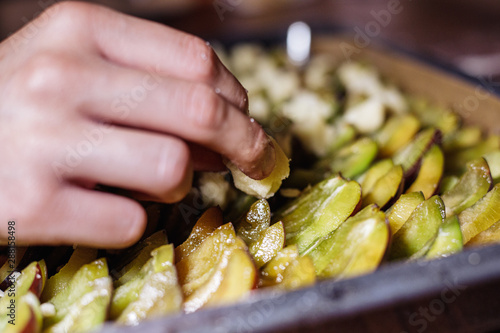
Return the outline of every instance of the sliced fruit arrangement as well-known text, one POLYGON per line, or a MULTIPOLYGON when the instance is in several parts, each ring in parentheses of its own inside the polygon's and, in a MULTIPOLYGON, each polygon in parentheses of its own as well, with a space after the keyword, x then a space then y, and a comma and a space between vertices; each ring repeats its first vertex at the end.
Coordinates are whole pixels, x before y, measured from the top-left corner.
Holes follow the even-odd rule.
POLYGON ((249 178, 230 162, 225 160, 232 174, 196 174, 195 187, 184 201, 176 205, 143 203, 150 219, 145 238, 128 249, 108 251, 81 247, 67 248, 55 263, 50 256, 34 256, 34 248, 18 248, 0 257, 0 332, 83 332, 94 330, 108 320, 124 325, 137 325, 143 320, 233 303, 253 293, 255 288, 274 288, 285 291, 309 286, 320 279, 345 279, 372 272, 389 261, 428 260, 449 256, 466 247, 500 243, 500 135, 485 135, 478 127, 463 125, 459 116, 447 108, 413 96, 405 95, 368 65, 354 62, 340 64, 328 55, 314 56, 303 71, 288 65, 281 51, 270 53, 255 45, 235 46, 226 64, 249 91, 250 113, 267 131, 276 152, 276 168, 267 178, 258 181, 249 178), (14 300, 17 310, 16 327, 10 324, 10 305, 14 300), (193 214, 188 219, 182 212, 193 214))
POLYGON ((303 252, 316 242, 337 228, 351 215, 359 208, 361 197, 361 187, 356 181, 348 181, 340 176, 334 176, 319 183, 313 187, 306 193, 295 200, 278 212, 275 219, 282 221, 285 228, 287 245, 296 244, 298 248, 299 252, 303 252))
POLYGON ((370 272, 376 269, 380 263, 387 249, 390 234, 385 214, 378 209, 376 205, 372 205, 367 207, 354 216, 346 220, 340 227, 324 237, 304 253, 311 257, 317 275, 322 278, 329 278, 348 277, 370 272))
POLYGON ((440 226, 443 224, 445 216, 445 207, 441 197, 435 196, 426 200, 416 207, 408 219, 394 235, 391 248, 389 255, 389 259, 414 258, 418 258, 423 256, 433 243, 437 236, 440 226))
POLYGON ((118 323, 130 325, 136 325, 141 321, 147 318, 153 318, 180 311, 182 303, 182 293, 177 280, 177 276, 174 264, 174 249, 172 244, 160 246, 151 252, 151 257, 134 278, 117 288, 113 296, 110 309, 110 317, 117 320, 118 323))
POLYGON ((106 259, 101 258, 79 268, 71 279, 66 287, 58 292, 47 302, 45 307, 51 309, 44 318, 44 332, 53 332, 70 331, 79 332, 88 331, 96 328, 102 324, 107 319, 107 310, 111 300, 113 287, 111 278, 109 276, 106 259))

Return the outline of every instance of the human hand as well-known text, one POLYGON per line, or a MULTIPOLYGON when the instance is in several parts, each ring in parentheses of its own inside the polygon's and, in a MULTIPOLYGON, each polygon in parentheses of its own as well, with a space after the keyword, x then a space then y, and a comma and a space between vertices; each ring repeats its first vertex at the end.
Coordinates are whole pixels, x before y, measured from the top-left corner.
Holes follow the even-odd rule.
POLYGON ((240 169, 253 178, 260 179, 268 175, 274 166, 274 150, 262 128, 245 114, 248 105, 246 92, 203 40, 158 24, 127 16, 102 7, 83 3, 63 2, 49 8, 38 18, 0 44, 0 152, 2 159, 0 170, 0 241, 7 242, 8 220, 16 220, 16 237, 18 244, 80 244, 99 247, 122 247, 132 244, 141 236, 146 224, 145 212, 136 201, 113 194, 94 191, 96 183, 118 187, 165 202, 176 202, 190 190, 193 170, 219 170, 222 166, 221 155, 233 161, 240 169))

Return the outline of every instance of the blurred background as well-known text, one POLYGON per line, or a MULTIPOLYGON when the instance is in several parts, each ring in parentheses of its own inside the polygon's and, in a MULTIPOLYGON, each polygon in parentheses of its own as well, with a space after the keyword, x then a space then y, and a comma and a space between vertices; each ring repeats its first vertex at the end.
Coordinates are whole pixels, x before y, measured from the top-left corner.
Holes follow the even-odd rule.
MULTIPOLYGON (((500 1, 494 0, 413 0, 366 1, 360 0, 98 0, 90 2, 99 3, 127 13, 157 21, 211 40, 218 39, 236 41, 243 38, 263 38, 285 36, 287 26, 294 21, 302 20, 308 23, 318 32, 342 30, 353 34, 373 31, 374 39, 379 39, 406 50, 460 69, 470 75, 485 77, 500 85, 500 1), (394 12, 388 19, 382 15, 390 10, 394 12)), ((55 0, 0 0, 0 38, 4 38, 18 29, 55 0)))

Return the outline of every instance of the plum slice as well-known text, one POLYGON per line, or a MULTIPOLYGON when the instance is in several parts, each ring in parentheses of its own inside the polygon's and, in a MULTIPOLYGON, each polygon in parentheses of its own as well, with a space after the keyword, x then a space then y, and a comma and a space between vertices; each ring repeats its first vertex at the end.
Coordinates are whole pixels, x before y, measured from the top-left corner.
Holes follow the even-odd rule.
POLYGON ((280 289, 289 290, 293 290, 304 287, 309 286, 314 284, 316 280, 316 277, 314 265, 310 257, 306 255, 298 257, 290 262, 283 272, 283 277, 281 282, 276 286, 280 289))
POLYGON ((481 128, 474 126, 467 126, 469 127, 464 127, 458 130, 446 140, 443 143, 444 150, 447 152, 456 151, 462 149, 473 147, 481 142, 483 134, 481 128))
POLYGON ((116 267, 112 270, 114 278, 118 278, 114 282, 114 287, 116 288, 135 278, 135 277, 139 272, 146 262, 150 259, 152 251, 162 245, 166 245, 168 241, 166 233, 164 230, 160 230, 135 245, 124 253, 120 259, 123 265, 124 258, 127 258, 123 267, 117 271, 116 267))
POLYGON ((436 193, 444 171, 444 154, 438 145, 433 145, 426 153, 423 157, 420 169, 418 173, 417 177, 413 183, 408 189, 406 193, 417 192, 422 192, 427 200, 436 193))
POLYGON ((455 113, 447 109, 434 105, 430 105, 427 101, 419 100, 413 100, 412 103, 412 110, 419 119, 423 126, 429 126, 434 127, 440 130, 446 138, 447 137, 453 135, 458 128, 460 124, 460 120, 459 116, 455 113))
POLYGON ((467 244, 467 246, 479 246, 493 244, 500 243, 500 220, 491 225, 488 229, 487 229, 481 232, 471 239, 470 240, 467 244))
POLYGON ((406 180, 412 180, 415 176, 419 169, 422 158, 432 145, 441 141, 441 132, 433 127, 420 132, 410 143, 409 143, 398 151, 394 156, 393 160, 395 164, 399 164, 403 167, 404 175, 406 180))
POLYGON ((389 204, 392 199, 397 197, 402 192, 404 184, 403 171, 402 167, 400 165, 396 165, 391 168, 388 172, 375 182, 373 186, 368 192, 364 192, 363 206, 367 206, 371 204, 375 204, 380 207, 384 208, 385 206, 389 204))
POLYGON ((144 320, 162 316, 180 311, 183 299, 181 289, 178 283, 176 270, 173 263, 174 259, 174 250, 172 244, 161 246, 153 251, 149 260, 141 270, 140 274, 134 280, 130 280, 127 284, 123 285, 117 289, 113 297, 110 313, 112 318, 117 318, 118 323, 129 325, 135 325, 144 320))
POLYGON ((495 223, 500 220, 500 184, 497 184, 484 196, 472 206, 461 212, 458 216, 463 236, 463 243, 466 244, 474 237, 483 231, 486 230, 495 223))
POLYGON ((460 252, 463 247, 463 242, 462 235, 459 222, 457 216, 451 216, 453 217, 446 218, 444 222, 440 227, 437 236, 429 250, 426 255, 426 258, 433 258, 446 257, 454 253, 460 252))
POLYGON ((380 263, 386 251, 390 235, 388 226, 385 214, 379 210, 376 205, 370 205, 362 210, 357 214, 346 221, 337 229, 322 239, 317 245, 310 249, 305 253, 312 258, 315 269, 317 275, 322 278, 345 278, 370 272, 376 269, 380 263))
POLYGON ((500 150, 497 150, 492 152, 485 155, 484 156, 489 166, 492 178, 493 178, 493 183, 496 184, 500 182, 500 150))
POLYGON ((275 257, 264 266, 261 270, 261 278, 258 286, 269 286, 278 284, 283 281, 283 276, 284 272, 289 265, 300 256, 296 245, 291 245, 284 248, 277 253, 275 257))
POLYGON ((339 172, 345 177, 349 179, 356 177, 368 169, 371 164, 376 157, 378 151, 378 147, 375 141, 367 137, 363 137, 352 143, 342 148, 330 156, 320 161, 317 166, 320 170, 325 168, 329 170, 333 173, 339 172))
POLYGON ((282 221, 285 227, 287 245, 296 244, 300 253, 304 252, 311 245, 334 230, 351 215, 353 214, 360 204, 361 194, 361 189, 359 184, 354 181, 347 181, 340 177, 333 177, 322 182, 313 187, 308 193, 299 197, 276 218, 282 221))
POLYGON ((499 150, 500 148, 500 135, 490 135, 490 136, 476 145, 475 146, 464 149, 448 154, 445 163, 445 170, 450 173, 460 173, 464 171, 466 165, 471 161, 476 160, 486 155, 499 150))
POLYGON ((260 238, 261 233, 265 231, 270 225, 271 221, 271 212, 270 207, 266 199, 260 199, 251 205, 251 206, 242 222, 239 225, 237 229, 237 235, 240 237, 248 244, 252 243, 256 241, 260 238))
POLYGON ((31 263, 21 271, 19 276, 14 280, 15 276, 10 274, 9 278, 13 283, 6 289, 7 293, 12 289, 16 295, 16 297, 24 295, 29 292, 33 293, 35 296, 40 297, 47 279, 47 270, 46 265, 44 260, 39 261, 35 261, 31 263))
POLYGON ((403 225, 406 222, 413 212, 425 199, 421 192, 411 192, 413 193, 402 194, 399 198, 386 212, 392 235, 394 235, 403 225))
POLYGON ((199 218, 186 241, 185 241, 180 245, 175 248, 175 262, 179 262, 188 256, 209 236, 219 227, 223 224, 223 217, 221 209, 218 207, 211 207, 205 211, 201 217, 199 218))
POLYGON ((209 280, 213 273, 217 268, 218 263, 223 260, 230 252, 236 248, 246 248, 247 247, 243 240, 236 236, 234 229, 231 223, 227 223, 217 229, 208 237, 201 244, 191 255, 176 264, 180 284, 182 287, 183 294, 187 297, 207 281, 209 280))
POLYGON ((394 165, 393 161, 390 159, 385 159, 376 163, 369 168, 364 174, 360 176, 357 180, 360 184, 363 192, 363 197, 367 193, 369 193, 377 181, 383 176, 389 172, 394 165))
POLYGON ((73 252, 68 262, 55 274, 49 278, 43 291, 41 298, 42 301, 46 302, 68 286, 71 280, 78 270, 84 265, 94 261, 97 257, 97 250, 83 247, 77 247, 73 252))
POLYGON ((9 297, 8 294, 0 299, 0 331, 6 333, 32 333, 41 332, 43 320, 38 297, 30 291, 21 296, 17 294, 15 297, 9 297))
POLYGON ((443 202, 439 196, 433 196, 422 203, 415 209, 409 218, 394 236, 389 256, 390 259, 417 258, 425 255, 438 233, 438 231, 445 218, 445 208, 443 202))
POLYGON ((491 189, 492 181, 488 164, 483 158, 467 163, 467 170, 460 178, 457 184, 451 189, 442 195, 443 202, 445 203, 447 216, 451 216, 457 214, 470 207, 486 194, 491 189))
POLYGON ((111 299, 112 289, 112 282, 109 276, 106 259, 101 258, 83 266, 76 272, 66 288, 62 290, 47 302, 54 306, 55 311, 54 315, 45 317, 44 324, 45 332, 75 331, 76 332, 89 331, 98 327, 107 319, 107 310, 111 299))
POLYGON ((410 142, 417 133, 420 128, 420 121, 413 115, 408 114, 393 117, 389 119, 381 130, 375 135, 375 139, 379 145, 379 157, 391 157, 400 149, 410 142))
POLYGON ((249 251, 258 269, 268 262, 283 248, 285 241, 285 231, 282 222, 277 222, 262 232, 259 237, 256 241, 249 244, 249 251))
POLYGON ((217 270, 206 284, 198 289, 188 298, 184 304, 184 310, 189 313, 195 310, 201 305, 204 307, 209 307, 230 304, 244 297, 248 292, 256 287, 257 283, 257 270, 248 252, 244 249, 238 248, 233 251, 227 260, 221 262, 217 270))

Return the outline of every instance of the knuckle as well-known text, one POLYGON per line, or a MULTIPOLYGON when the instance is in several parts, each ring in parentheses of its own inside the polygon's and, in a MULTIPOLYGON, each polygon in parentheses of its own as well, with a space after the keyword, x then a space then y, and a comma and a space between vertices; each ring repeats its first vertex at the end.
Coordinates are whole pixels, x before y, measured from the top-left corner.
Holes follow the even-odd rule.
POLYGON ((44 12, 42 16, 46 16, 50 18, 52 23, 58 26, 63 24, 66 29, 75 26, 80 22, 85 21, 89 16, 95 7, 96 6, 81 2, 66 1, 62 1, 52 5, 44 12))
POLYGON ((218 59, 214 51, 206 42, 199 38, 194 36, 187 36, 185 42, 187 51, 188 50, 190 67, 193 72, 193 74, 197 79, 207 83, 211 83, 215 81, 218 73, 217 65, 218 59))
POLYGON ((47 93, 60 93, 67 85, 73 65, 70 59, 63 55, 55 53, 47 53, 40 53, 28 61, 21 72, 21 82, 25 88, 25 92, 36 95, 39 94, 45 98, 47 93))
POLYGON ((215 132, 221 128, 226 120, 228 111, 227 106, 223 99, 213 90, 209 87, 204 85, 195 85, 190 91, 188 95, 188 105, 186 109, 188 110, 188 115, 196 127, 213 132, 215 132))

